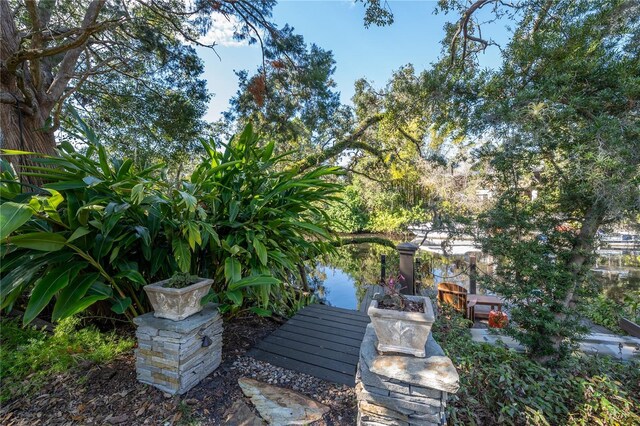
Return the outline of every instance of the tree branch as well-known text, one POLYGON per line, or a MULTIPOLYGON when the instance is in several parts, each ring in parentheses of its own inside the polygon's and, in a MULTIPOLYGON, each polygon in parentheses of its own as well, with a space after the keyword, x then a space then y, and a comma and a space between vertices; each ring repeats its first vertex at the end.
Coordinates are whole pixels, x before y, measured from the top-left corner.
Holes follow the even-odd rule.
POLYGON ((339 154, 348 149, 361 149, 370 153, 376 156, 382 160, 384 160, 382 152, 367 144, 359 140, 370 127, 380 122, 385 117, 381 114, 377 114, 368 119, 355 131, 350 135, 335 144, 329 148, 317 154, 311 155, 305 159, 296 164, 302 170, 319 164, 339 154))
POLYGON ((58 73, 51 84, 47 92, 49 102, 47 106, 50 109, 56 101, 60 98, 72 76, 73 71, 80 55, 84 48, 84 46, 92 34, 102 28, 105 24, 94 25, 98 17, 100 11, 107 0, 93 0, 89 6, 85 14, 82 25, 84 32, 74 40, 74 47, 67 51, 60 65, 58 73))

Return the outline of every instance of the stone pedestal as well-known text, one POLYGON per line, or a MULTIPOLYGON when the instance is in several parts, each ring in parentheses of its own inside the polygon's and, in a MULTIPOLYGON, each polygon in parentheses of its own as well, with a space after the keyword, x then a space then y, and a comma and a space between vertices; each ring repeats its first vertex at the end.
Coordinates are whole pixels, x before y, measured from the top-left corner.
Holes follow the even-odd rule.
POLYGON ((171 394, 184 394, 218 367, 221 361, 222 337, 222 320, 215 304, 209 304, 200 312, 180 321, 157 318, 151 312, 133 319, 137 327, 136 335, 139 347, 135 350, 137 377, 139 381, 156 387, 171 394))
POLYGON ((426 358, 418 358, 406 355, 382 354, 376 350, 377 339, 371 323, 367 328, 361 348, 356 383, 356 389, 358 404, 358 426, 372 426, 391 425, 395 426, 440 425, 445 424, 445 413, 447 394, 456 392, 459 387, 459 378, 457 372, 450 359, 446 356, 430 334, 425 347, 426 358))

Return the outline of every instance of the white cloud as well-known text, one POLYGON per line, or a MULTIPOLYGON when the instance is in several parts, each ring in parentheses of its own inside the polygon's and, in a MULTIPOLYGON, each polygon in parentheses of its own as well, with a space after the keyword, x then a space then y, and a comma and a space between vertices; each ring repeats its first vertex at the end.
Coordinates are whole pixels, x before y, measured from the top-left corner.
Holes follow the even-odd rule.
POLYGON ((240 27, 240 23, 235 16, 231 15, 227 18, 222 13, 218 13, 212 16, 212 25, 208 33, 198 39, 198 41, 204 44, 214 44, 218 46, 233 47, 244 46, 248 45, 248 41, 239 41, 234 39, 233 35, 236 29, 240 27))

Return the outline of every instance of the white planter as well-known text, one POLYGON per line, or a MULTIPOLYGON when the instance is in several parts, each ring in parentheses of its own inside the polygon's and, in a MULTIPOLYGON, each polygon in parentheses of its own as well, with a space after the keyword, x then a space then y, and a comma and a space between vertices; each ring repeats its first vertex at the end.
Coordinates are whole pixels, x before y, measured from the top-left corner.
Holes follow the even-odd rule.
POLYGON ((378 340, 377 349, 381 352, 394 352, 408 354, 422 358, 426 357, 425 346, 435 319, 433 307, 429 298, 420 296, 404 296, 409 300, 416 302, 423 302, 425 312, 408 312, 378 308, 378 300, 372 300, 368 312, 378 340))
POLYGON ((166 318, 175 321, 180 321, 202 310, 201 299, 208 293, 210 288, 213 283, 213 279, 201 279, 197 282, 184 288, 168 288, 163 286, 170 280, 165 280, 144 286, 144 289, 154 309, 154 316, 160 318, 166 318))

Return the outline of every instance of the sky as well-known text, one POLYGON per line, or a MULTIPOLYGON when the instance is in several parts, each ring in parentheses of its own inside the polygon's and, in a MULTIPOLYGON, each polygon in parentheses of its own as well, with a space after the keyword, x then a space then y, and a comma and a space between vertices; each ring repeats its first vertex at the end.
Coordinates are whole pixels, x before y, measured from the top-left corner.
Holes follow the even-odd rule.
MULTIPOLYGON (((417 71, 421 71, 437 60, 441 52, 441 41, 444 36, 444 24, 448 21, 456 21, 456 15, 433 14, 437 1, 389 1, 388 5, 394 15, 394 23, 390 26, 365 28, 363 23, 364 11, 363 4, 347 0, 328 0, 320 1, 298 0, 280 0, 274 9, 272 21, 280 28, 287 23, 295 28, 296 33, 303 35, 307 44, 314 43, 326 50, 332 50, 336 64, 335 79, 342 103, 349 104, 354 92, 354 81, 364 77, 376 87, 383 87, 394 71, 407 64, 413 64, 417 71)), ((246 69, 253 73, 262 61, 259 45, 247 46, 232 40, 232 24, 221 18, 208 36, 210 41, 215 40, 218 45, 216 49, 218 56, 208 49, 198 48, 198 52, 205 64, 204 77, 207 81, 209 91, 214 94, 205 119, 215 122, 228 107, 228 101, 236 93, 238 81, 234 71, 246 69)), ((488 50, 483 60, 490 66, 497 65, 499 52, 494 48, 488 50)), ((507 33, 502 29, 491 35, 497 39, 504 37, 507 33)))

